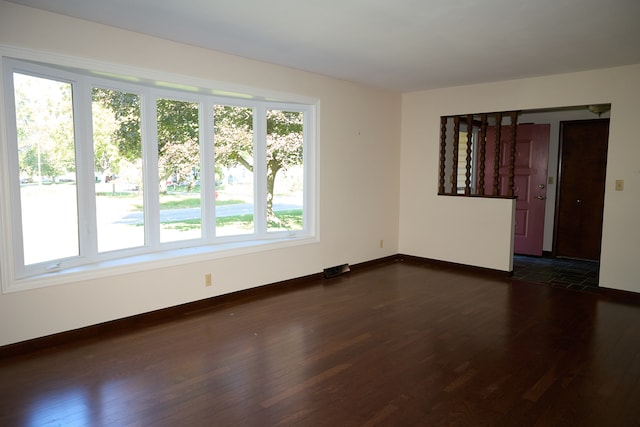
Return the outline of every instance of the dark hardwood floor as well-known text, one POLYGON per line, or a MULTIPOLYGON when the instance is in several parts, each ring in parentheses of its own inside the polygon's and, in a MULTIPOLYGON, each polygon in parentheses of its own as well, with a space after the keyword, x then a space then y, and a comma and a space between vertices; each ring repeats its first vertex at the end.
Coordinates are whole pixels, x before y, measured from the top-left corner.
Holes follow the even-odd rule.
POLYGON ((399 261, 360 269, 334 279, 315 278, 304 284, 223 300, 208 307, 170 316, 165 322, 153 322, 29 353, 0 358, 0 426, 407 426, 640 426, 640 306, 610 295, 574 291, 436 265, 399 261))

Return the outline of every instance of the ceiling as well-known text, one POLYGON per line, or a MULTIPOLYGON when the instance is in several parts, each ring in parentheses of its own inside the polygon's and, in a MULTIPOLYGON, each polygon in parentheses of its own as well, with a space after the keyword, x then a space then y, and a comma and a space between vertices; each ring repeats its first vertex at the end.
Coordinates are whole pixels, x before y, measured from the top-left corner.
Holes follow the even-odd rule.
POLYGON ((12 2, 192 45, 390 90, 403 92, 577 71, 640 63, 640 0, 325 0, 319 1, 277 0, 9 0, 12 2))

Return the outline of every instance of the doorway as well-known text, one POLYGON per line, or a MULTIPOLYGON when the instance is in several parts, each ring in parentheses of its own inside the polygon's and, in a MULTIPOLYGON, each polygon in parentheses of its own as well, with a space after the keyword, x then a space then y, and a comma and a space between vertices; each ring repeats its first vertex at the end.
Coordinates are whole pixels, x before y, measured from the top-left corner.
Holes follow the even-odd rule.
POLYGON ((568 258, 599 262, 601 245, 608 141, 609 119, 571 121, 561 122, 561 131, 559 152, 558 183, 555 217, 553 257, 568 258))
MULTIPOLYGON (((543 252, 544 222, 546 198, 546 192, 548 157, 550 136, 550 126, 546 124, 527 124, 518 124, 517 131, 514 171, 514 194, 516 198, 514 240, 514 253, 523 255, 542 256, 543 252)), ((507 194, 509 181, 509 151, 510 147, 509 126, 502 126, 501 137, 501 157, 499 161, 499 180, 501 188, 501 194, 507 194)), ((493 170, 495 162, 494 152, 496 127, 488 127, 486 137, 486 147, 487 157, 485 163, 487 170, 493 170)), ((485 188, 491 188, 493 179, 492 175, 485 175, 485 188)))

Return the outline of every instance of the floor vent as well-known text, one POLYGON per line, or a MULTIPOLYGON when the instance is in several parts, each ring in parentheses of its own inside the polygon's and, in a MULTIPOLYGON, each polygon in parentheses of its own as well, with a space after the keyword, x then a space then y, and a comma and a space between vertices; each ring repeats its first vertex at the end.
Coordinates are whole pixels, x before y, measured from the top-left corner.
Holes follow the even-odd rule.
POLYGON ((338 276, 351 271, 350 270, 349 264, 343 264, 337 266, 326 268, 324 270, 324 278, 330 278, 338 276))

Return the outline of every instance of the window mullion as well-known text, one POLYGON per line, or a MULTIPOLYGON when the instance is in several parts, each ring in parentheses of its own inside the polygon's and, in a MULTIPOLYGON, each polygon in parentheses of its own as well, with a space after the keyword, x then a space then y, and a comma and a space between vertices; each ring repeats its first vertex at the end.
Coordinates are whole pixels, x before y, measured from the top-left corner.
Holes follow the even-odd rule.
POLYGON ((214 120, 214 101, 210 98, 205 100, 201 107, 200 116, 200 161, 201 165, 200 170, 201 212, 202 236, 205 242, 210 242, 214 240, 215 236, 216 224, 215 205, 216 201, 215 172, 215 157, 214 146, 215 142, 214 129, 215 125, 214 120))
POLYGON ((267 156, 266 149, 267 144, 266 140, 267 126, 266 109, 264 105, 258 105, 254 111, 254 159, 254 196, 255 200, 254 205, 254 224, 256 236, 264 236, 267 232, 267 184, 266 179, 267 167, 266 160, 267 156))
POLYGON ((78 203, 78 219, 80 246, 80 256, 91 259, 97 256, 96 212, 94 163, 93 144, 91 88, 85 79, 79 79, 73 86, 74 127, 76 158, 76 179, 78 203))
POLYGON ((151 91, 145 91, 141 97, 141 136, 143 161, 144 203, 145 246, 155 248, 159 246, 160 242, 160 221, 158 155, 157 98, 151 91))
POLYGON ((315 224, 315 204, 313 196, 316 192, 316 183, 315 179, 316 161, 315 153, 312 149, 310 142, 315 140, 315 122, 311 118, 313 112, 308 109, 304 109, 303 132, 303 169, 304 173, 303 202, 303 228, 308 234, 312 224, 315 224))

